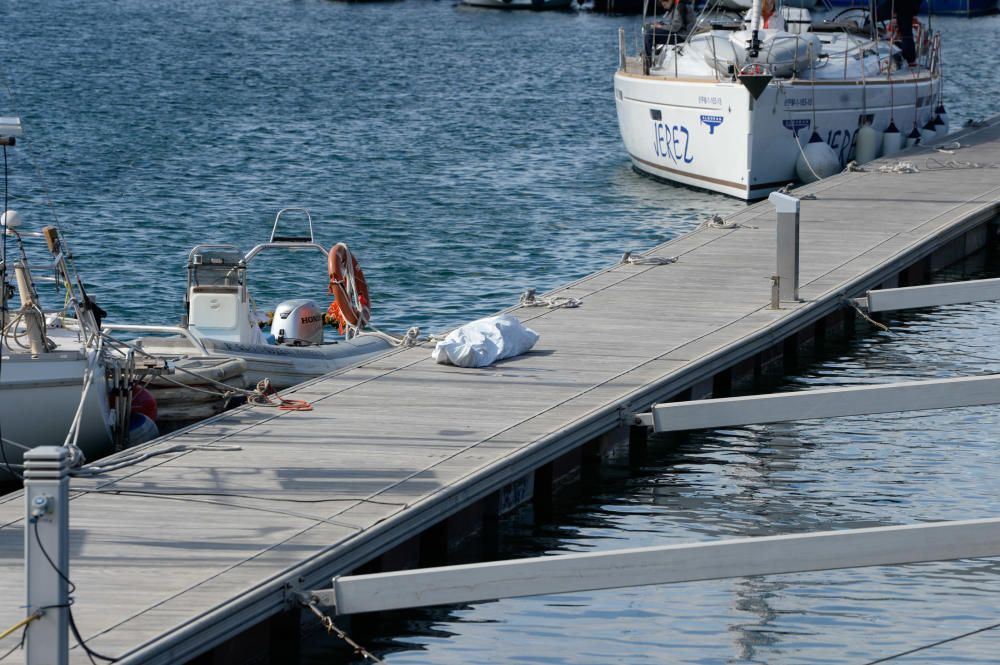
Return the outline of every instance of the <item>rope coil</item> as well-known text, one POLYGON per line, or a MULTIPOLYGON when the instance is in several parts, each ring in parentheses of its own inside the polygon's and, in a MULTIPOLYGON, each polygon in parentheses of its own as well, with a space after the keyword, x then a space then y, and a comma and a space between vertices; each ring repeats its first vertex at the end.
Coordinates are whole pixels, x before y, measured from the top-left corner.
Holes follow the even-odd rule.
POLYGON ((632 256, 632 251, 625 251, 620 260, 620 264, 639 265, 667 265, 678 262, 679 257, 675 256, 668 257, 650 256, 632 256))
POLYGON ((715 214, 703 221, 698 228, 699 230, 708 228, 725 230, 742 228, 751 229, 757 229, 760 227, 725 220, 722 216, 715 214))
POLYGON ((550 309, 569 308, 576 308, 582 306, 583 301, 576 298, 559 296, 537 297, 535 289, 530 289, 520 295, 519 306, 524 307, 546 307, 550 309))
POLYGON ((310 403, 304 400, 294 399, 290 399, 282 397, 273 386, 268 378, 259 381, 255 389, 247 399, 252 403, 264 406, 275 407, 283 411, 312 411, 313 407, 310 403))

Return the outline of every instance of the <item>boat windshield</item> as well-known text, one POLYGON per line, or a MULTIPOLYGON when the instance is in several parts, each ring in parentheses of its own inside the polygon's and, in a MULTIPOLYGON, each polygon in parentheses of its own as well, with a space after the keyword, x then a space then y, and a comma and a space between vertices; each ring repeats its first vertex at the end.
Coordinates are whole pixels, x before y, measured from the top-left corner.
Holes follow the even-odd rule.
POLYGON ((242 284, 245 270, 244 254, 236 248, 200 248, 191 254, 190 266, 191 270, 191 281, 193 286, 237 286, 242 284))

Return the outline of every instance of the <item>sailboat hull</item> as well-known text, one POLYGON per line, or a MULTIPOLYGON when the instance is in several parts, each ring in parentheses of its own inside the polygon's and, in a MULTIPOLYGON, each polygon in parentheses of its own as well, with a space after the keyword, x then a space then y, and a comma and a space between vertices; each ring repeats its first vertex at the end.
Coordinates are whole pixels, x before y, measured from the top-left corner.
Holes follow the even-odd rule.
MULTIPOLYGON (((19 446, 63 445, 81 399, 87 360, 83 352, 52 352, 33 357, 28 353, 4 354, 0 376, 0 434, 6 441, 2 452, 10 464, 21 464, 24 450, 19 446)), ((87 459, 92 460, 112 452, 112 436, 107 391, 103 370, 99 370, 84 399, 78 443, 87 459)), ((3 457, 0 457, 0 480, 9 480, 3 457)))
POLYGON ((794 80, 771 81, 756 101, 739 81, 653 76, 618 71, 614 80, 617 111, 623 143, 636 170, 657 178, 750 200, 764 198, 768 193, 796 180, 795 163, 814 130, 833 150, 843 168, 853 156, 855 138, 864 116, 870 116, 873 127, 882 132, 892 120, 904 133, 930 119, 939 93, 940 78, 913 73, 906 78, 868 80, 864 86, 853 80, 820 81, 794 80))

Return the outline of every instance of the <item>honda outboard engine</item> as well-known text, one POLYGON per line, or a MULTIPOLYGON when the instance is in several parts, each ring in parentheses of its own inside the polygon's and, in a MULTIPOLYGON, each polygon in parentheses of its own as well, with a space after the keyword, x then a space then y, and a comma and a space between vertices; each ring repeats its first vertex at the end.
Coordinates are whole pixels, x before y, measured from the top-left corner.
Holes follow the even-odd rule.
POLYGON ((270 333, 274 338, 277 344, 283 344, 295 346, 321 344, 323 340, 323 312, 314 301, 303 299, 296 299, 280 303, 275 311, 271 326, 270 333))

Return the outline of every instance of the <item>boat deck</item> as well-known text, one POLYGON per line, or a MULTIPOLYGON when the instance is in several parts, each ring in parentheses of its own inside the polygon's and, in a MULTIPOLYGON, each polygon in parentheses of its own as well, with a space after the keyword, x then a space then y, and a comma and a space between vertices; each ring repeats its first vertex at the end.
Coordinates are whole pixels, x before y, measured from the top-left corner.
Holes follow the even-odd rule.
MULTIPOLYGON (((817 197, 802 202, 800 302, 769 309, 775 247, 775 214, 766 201, 726 219, 728 228, 703 227, 652 250, 648 256, 679 257, 671 265, 615 265, 559 289, 554 295, 580 298, 584 305, 575 309, 516 308, 511 310, 542 336, 533 352, 480 370, 434 365, 428 345, 394 351, 358 367, 309 382, 286 394, 313 404, 310 413, 244 407, 152 443, 148 451, 184 444, 189 450, 162 455, 102 478, 72 482, 70 576, 76 586, 74 616, 93 649, 127 663, 183 663, 290 606, 293 590, 327 586, 331 575, 349 572, 490 495, 510 506, 527 488, 535 470, 608 433, 627 431, 628 414, 692 389, 696 398, 710 393, 714 377, 770 349, 843 309, 843 298, 894 280, 901 271, 932 255, 938 264, 964 256, 975 233, 985 238, 985 223, 996 215, 1000 201, 1000 170, 993 168, 934 168, 951 160, 990 165, 1000 163, 1000 122, 993 123, 950 138, 963 144, 953 156, 923 149, 902 156, 922 170, 918 173, 882 174, 876 168, 890 159, 794 191, 817 197)), ((0 497, 0 629, 23 618, 23 498, 20 492, 0 497)), ((72 648, 71 662, 88 661, 81 649, 72 648)), ((16 651, 7 662, 21 662, 24 654, 16 651)))

